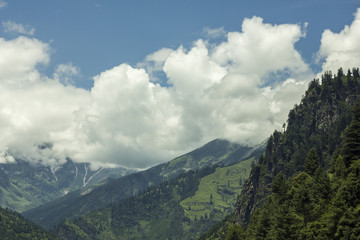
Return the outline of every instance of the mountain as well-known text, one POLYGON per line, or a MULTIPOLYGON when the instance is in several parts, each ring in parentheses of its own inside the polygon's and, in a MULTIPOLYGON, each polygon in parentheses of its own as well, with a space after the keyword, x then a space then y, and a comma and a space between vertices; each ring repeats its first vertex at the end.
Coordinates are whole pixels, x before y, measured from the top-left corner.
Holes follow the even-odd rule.
POLYGON ((54 226, 59 223, 64 219, 81 216, 97 209, 106 207, 119 201, 136 195, 144 191, 149 187, 155 187, 165 181, 171 180, 188 171, 196 171, 214 166, 228 166, 261 154, 264 148, 264 144, 254 147, 249 147, 230 142, 226 140, 217 139, 210 142, 202 147, 168 162, 156 166, 142 172, 135 173, 104 183, 100 186, 90 186, 70 193, 60 198, 38 207, 22 213, 36 223, 46 228, 54 226))
POLYGON ((0 236, 2 240, 16 240, 39 239, 58 240, 61 239, 48 232, 42 228, 37 226, 34 224, 26 220, 19 214, 13 211, 6 209, 0 208, 0 236))
POLYGON ((254 158, 251 158, 226 167, 215 167, 207 168, 197 171, 191 171, 182 174, 177 178, 162 183, 156 187, 151 187, 146 191, 135 196, 111 205, 103 209, 92 212, 86 216, 65 221, 57 227, 57 231, 58 235, 65 239, 187 239, 196 239, 213 224, 219 221, 232 212, 235 206, 237 194, 241 189, 243 180, 247 178, 254 158))
POLYGON ((0 206, 7 207, 20 212, 26 210, 30 209, 60 197, 71 191, 99 183, 110 177, 115 178, 126 175, 135 171, 122 168, 111 169, 107 168, 102 168, 95 171, 91 169, 88 163, 75 163, 69 159, 62 165, 56 169, 39 164, 34 164, 17 158, 14 163, 0 164, 0 206))
MULTIPOLYGON (((302 100, 300 105, 296 105, 289 113, 287 124, 287 130, 283 133, 275 131, 268 141, 264 156, 259 159, 259 165, 252 169, 249 180, 245 183, 243 191, 239 199, 236 214, 238 223, 245 224, 249 222, 251 213, 264 201, 265 197, 271 193, 271 184, 273 179, 280 171, 284 173, 286 177, 293 177, 302 171, 306 156, 310 149, 314 148, 318 155, 321 165, 326 169, 330 168, 331 163, 336 156, 341 146, 341 135, 352 119, 351 109, 354 104, 359 101, 360 87, 360 78, 353 78, 349 72, 347 76, 343 76, 342 70, 338 72, 338 77, 333 78, 331 73, 325 73, 320 84, 318 80, 314 80, 310 82, 309 87, 302 100)), ((358 70, 354 69, 354 75, 358 77, 358 70)))
POLYGON ((275 131, 269 139, 264 153, 251 171, 250 177, 245 183, 238 199, 234 218, 213 227, 212 231, 203 236, 203 239, 255 239, 357 239, 360 234, 360 180, 359 176, 360 170, 360 84, 359 69, 354 69, 345 76, 340 68, 336 77, 329 72, 323 74, 320 85, 319 80, 312 81, 302 100, 300 105, 296 105, 289 113, 287 128, 284 132, 275 131), (236 221, 237 225, 232 225, 230 221, 236 221))

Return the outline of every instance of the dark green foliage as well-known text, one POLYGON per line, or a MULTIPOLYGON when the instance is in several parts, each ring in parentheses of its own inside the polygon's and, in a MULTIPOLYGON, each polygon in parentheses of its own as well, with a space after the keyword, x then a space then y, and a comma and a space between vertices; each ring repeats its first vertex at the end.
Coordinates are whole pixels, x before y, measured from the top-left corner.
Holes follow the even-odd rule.
POLYGON ((342 155, 344 159, 345 165, 348 167, 355 160, 359 159, 360 157, 360 130, 359 132, 360 126, 360 105, 356 105, 353 110, 354 114, 354 119, 347 129, 345 131, 344 142, 343 144, 342 155))
POLYGON ((40 239, 45 240, 60 239, 49 233, 40 227, 26 220, 19 214, 10 210, 6 209, 0 208, 0 239, 5 240, 23 240, 30 239, 35 240, 40 239))
MULTIPOLYGON (((303 166, 304 171, 296 173, 293 178, 291 174, 286 182, 285 176, 281 172, 272 179, 272 193, 266 197, 261 206, 257 208, 252 216, 249 224, 240 232, 233 231, 237 227, 230 227, 231 233, 235 239, 339 239, 360 239, 360 138, 360 108, 358 104, 354 108, 352 120, 344 131, 335 130, 336 135, 328 135, 334 139, 343 137, 343 142, 337 141, 335 149, 339 149, 330 153, 331 148, 325 147, 326 138, 318 138, 319 143, 314 142, 315 147, 308 150, 303 166), (334 160, 331 168, 327 170, 322 167, 317 152, 322 156, 333 155, 334 160)), ((330 87, 332 83, 328 75, 323 78, 324 84, 330 87)), ((271 143, 271 149, 281 149, 281 146, 271 143)), ((266 156, 275 155, 277 151, 270 153, 266 153, 263 162, 267 161, 266 156)), ((336 118, 344 120, 344 115, 336 118)), ((342 76, 340 69, 337 76, 342 76)), ((344 124, 338 129, 345 129, 344 124)), ((271 150, 268 144, 267 151, 271 150)), ((289 127, 287 131, 293 131, 289 127)), ((295 115, 293 121, 297 120, 295 115)))
POLYGON ((319 159, 315 149, 313 147, 308 154, 305 160, 304 167, 305 172, 306 172, 311 175, 315 175, 314 174, 319 165, 319 159))
POLYGON ((336 159, 333 165, 333 169, 332 169, 336 177, 344 177, 346 175, 347 171, 347 169, 344 161, 342 156, 340 154, 336 159))
MULTIPOLYGON (((278 194, 274 193, 267 197, 266 203, 254 213, 248 226, 243 231, 238 233, 233 230, 232 234, 236 233, 238 238, 233 239, 341 239, 359 239, 360 227, 360 159, 351 165, 351 171, 344 179, 334 176, 331 180, 325 175, 323 170, 317 170, 314 177, 303 171, 290 182, 290 190, 286 192, 286 197, 280 202, 278 194), (334 194, 329 194, 331 190, 334 194), (321 189, 327 189, 325 192, 321 189)), ((229 230, 234 229, 236 227, 230 227, 229 230)))
POLYGON ((272 183, 272 192, 277 195, 279 199, 282 199, 286 197, 286 194, 288 190, 288 185, 287 187, 286 180, 285 176, 281 171, 274 179, 272 183))
POLYGON ((237 225, 234 225, 230 226, 230 227, 226 236, 226 240, 239 240, 243 238, 244 236, 244 230, 241 226, 237 225))
MULTIPOLYGON (((234 220, 234 215, 232 214, 233 215, 229 215, 221 221, 211 226, 209 230, 200 237, 199 240, 204 240, 221 239, 225 239, 228 234, 229 229, 231 226, 235 226, 235 229, 233 229, 236 233, 240 233, 236 229, 242 228, 238 225, 235 225, 233 224, 234 220)), ((235 234, 230 233, 230 236, 232 236, 235 234)))
MULTIPOLYGON (((239 197, 235 214, 237 223, 244 225, 249 222, 251 213, 255 212, 255 209, 263 204, 266 197, 274 191, 272 183, 280 171, 286 178, 293 177, 304 171, 314 179, 319 166, 326 172, 332 164, 331 172, 337 175, 346 174, 347 169, 354 160, 359 157, 360 147, 357 142, 360 138, 358 120, 349 125, 354 117, 351 110, 356 103, 360 101, 360 79, 353 77, 359 73, 355 70, 346 76, 341 68, 335 76, 330 72, 325 72, 320 81, 316 79, 309 83, 309 87, 299 105, 295 105, 293 109, 289 112, 286 130, 282 132, 275 131, 268 141, 264 155, 259 160, 257 166, 253 169, 249 179, 244 183, 244 187, 239 197), (340 152, 347 168, 343 169, 341 160, 337 161, 340 152), (260 170, 260 174, 256 173, 255 168, 260 170), (344 135, 345 127, 347 129, 344 135)), ((318 174, 318 181, 322 180, 322 185, 328 186, 324 189, 317 188, 325 198, 330 194, 327 180, 321 170, 318 174)), ((311 195, 304 195, 304 200, 311 195)))

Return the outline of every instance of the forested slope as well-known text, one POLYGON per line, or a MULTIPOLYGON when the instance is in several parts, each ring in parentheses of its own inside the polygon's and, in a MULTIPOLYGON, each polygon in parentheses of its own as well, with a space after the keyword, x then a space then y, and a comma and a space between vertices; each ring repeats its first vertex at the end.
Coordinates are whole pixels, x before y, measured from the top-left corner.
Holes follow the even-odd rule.
POLYGON ((269 140, 264 154, 252 171, 238 199, 235 216, 215 227, 202 238, 207 239, 357 239, 360 235, 359 223, 360 219, 360 174, 360 86, 359 69, 354 69, 345 76, 341 68, 335 76, 328 72, 323 75, 320 84, 319 80, 312 81, 302 100, 300 105, 296 105, 289 113, 286 130, 282 132, 275 131, 269 140), (235 220, 237 224, 230 224, 235 220))
POLYGON ((49 233, 40 227, 26 220, 19 214, 13 211, 1 208, 0 209, 0 239, 5 240, 22 240, 33 239, 52 240, 56 240, 61 239, 49 233))

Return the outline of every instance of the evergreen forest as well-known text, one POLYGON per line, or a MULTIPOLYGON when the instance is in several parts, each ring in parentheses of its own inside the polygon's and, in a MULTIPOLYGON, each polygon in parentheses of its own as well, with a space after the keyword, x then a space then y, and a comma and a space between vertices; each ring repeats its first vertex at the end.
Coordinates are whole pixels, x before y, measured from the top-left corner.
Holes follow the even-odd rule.
POLYGON ((359 96, 360 86, 358 69, 349 70, 346 76, 340 68, 338 72, 334 77, 329 71, 323 75, 320 84, 318 79, 312 81, 300 105, 296 105, 290 112, 287 124, 287 129, 282 132, 275 131, 269 139, 265 152, 254 167, 239 197, 234 215, 230 216, 222 222, 212 227, 201 239, 353 239, 360 239, 360 113, 359 96))

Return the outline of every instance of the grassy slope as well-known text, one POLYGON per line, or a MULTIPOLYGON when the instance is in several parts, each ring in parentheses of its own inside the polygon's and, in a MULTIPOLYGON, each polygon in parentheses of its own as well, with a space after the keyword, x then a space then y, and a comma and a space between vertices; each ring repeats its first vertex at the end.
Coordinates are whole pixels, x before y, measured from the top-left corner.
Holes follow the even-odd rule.
POLYGON ((193 221, 202 217, 209 216, 212 214, 224 217, 223 213, 231 211, 234 207, 237 195, 241 190, 242 182, 249 176, 251 165, 254 159, 252 158, 245 161, 243 161, 232 166, 221 168, 217 168, 215 172, 201 179, 198 189, 195 194, 195 195, 184 200, 180 203, 185 212, 186 217, 193 221))

